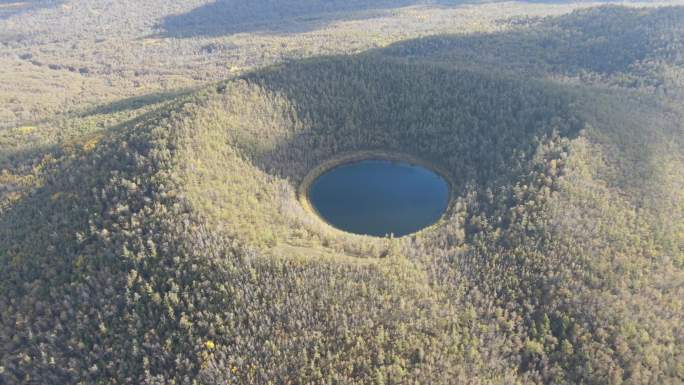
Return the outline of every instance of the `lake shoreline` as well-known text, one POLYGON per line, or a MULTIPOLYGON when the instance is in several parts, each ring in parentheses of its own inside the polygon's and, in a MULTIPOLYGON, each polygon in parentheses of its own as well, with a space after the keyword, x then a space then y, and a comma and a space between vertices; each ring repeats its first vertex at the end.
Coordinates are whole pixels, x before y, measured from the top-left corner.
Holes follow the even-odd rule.
POLYGON ((444 180, 448 187, 448 200, 446 208, 444 212, 436 222, 413 233, 396 238, 403 238, 417 234, 433 228, 441 223, 450 213, 455 199, 455 183, 453 179, 446 169, 432 162, 420 157, 408 153, 384 150, 362 150, 360 151, 345 152, 336 155, 320 164, 307 173, 298 184, 296 191, 297 199, 300 203, 306 212, 318 219, 328 227, 344 234, 377 238, 384 238, 371 235, 365 235, 348 232, 337 228, 324 219, 311 202, 309 197, 310 189, 314 181, 323 174, 341 166, 362 161, 373 160, 397 162, 401 162, 422 167, 434 172, 444 180))

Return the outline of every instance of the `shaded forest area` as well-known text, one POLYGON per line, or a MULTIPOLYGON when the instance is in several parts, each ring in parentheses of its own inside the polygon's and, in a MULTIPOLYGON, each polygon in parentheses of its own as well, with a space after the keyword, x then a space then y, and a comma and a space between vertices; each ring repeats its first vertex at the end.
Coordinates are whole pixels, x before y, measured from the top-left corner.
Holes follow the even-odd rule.
POLYGON ((8 18, 19 13, 31 11, 42 8, 49 7, 55 7, 62 3, 62 1, 56 0, 30 0, 26 1, 8 0, 0 0, 0 19, 8 18))
POLYGON ((684 12, 683 7, 668 7, 655 10, 646 14, 617 7, 609 7, 578 12, 566 17, 519 21, 525 28, 498 34, 477 34, 469 36, 444 36, 430 37, 396 44, 381 52, 398 57, 432 60, 473 69, 491 70, 504 68, 516 76, 551 76, 572 79, 591 84, 604 84, 652 91, 681 97, 684 89, 684 75, 681 71, 684 61, 684 42, 680 39, 684 32, 684 26, 681 22, 684 12))
POLYGON ((169 16, 162 21, 161 26, 168 36, 185 38, 197 36, 217 36, 236 33, 244 33, 266 31, 274 27, 273 20, 294 19, 299 19, 300 25, 314 28, 310 22, 319 20, 323 22, 330 22, 339 21, 334 17, 351 18, 363 18, 366 12, 369 18, 376 12, 387 11, 416 3, 416 0, 402 0, 396 1, 382 0, 378 1, 356 0, 344 2, 300 0, 288 0, 284 1, 262 0, 247 3, 242 1, 228 0, 222 0, 204 5, 184 14, 169 16))

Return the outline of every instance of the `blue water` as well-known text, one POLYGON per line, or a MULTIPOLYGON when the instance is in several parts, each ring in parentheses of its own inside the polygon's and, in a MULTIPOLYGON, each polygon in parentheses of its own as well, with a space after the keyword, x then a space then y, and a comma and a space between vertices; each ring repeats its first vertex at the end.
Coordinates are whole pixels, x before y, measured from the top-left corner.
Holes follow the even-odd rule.
POLYGON ((377 236, 393 235, 400 236, 412 233, 432 224, 438 220, 447 208, 449 196, 449 185, 440 175, 428 169, 403 162, 380 160, 366 160, 338 166, 319 176, 311 185, 309 191, 309 200, 320 216, 331 225, 347 232, 377 236))

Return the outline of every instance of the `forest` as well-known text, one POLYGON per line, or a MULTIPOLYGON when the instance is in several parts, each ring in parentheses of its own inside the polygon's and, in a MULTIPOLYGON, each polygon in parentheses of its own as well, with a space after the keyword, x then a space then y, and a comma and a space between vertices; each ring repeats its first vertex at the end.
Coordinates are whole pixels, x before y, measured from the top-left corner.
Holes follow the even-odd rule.
MULTIPOLYGON (((258 11, 242 2, 206 3, 179 13, 181 5, 169 1, 156 38, 175 45, 185 66, 172 74, 168 62, 140 72, 123 51, 119 68, 107 68, 84 57, 63 61, 38 42, 40 33, 0 41, 25 56, 15 70, 33 60, 63 66, 55 70, 41 64, 39 71, 58 71, 48 88, 78 77, 84 90, 98 90, 88 99, 75 90, 69 101, 33 100, 33 112, 13 111, 0 132, 0 384, 497 384, 674 385, 684 383, 684 61, 684 7, 657 7, 524 5, 504 22, 487 15, 467 32, 388 32, 382 45, 363 37, 347 46, 335 21, 320 29, 287 33, 194 29, 209 13, 222 20, 211 8, 238 3, 245 15, 258 11), (362 152, 407 154, 435 165, 453 183, 452 202, 441 221, 423 231, 397 238, 350 234, 323 224, 301 205, 297 191, 311 170, 339 156, 362 152), (240 56, 240 71, 212 71, 201 57, 222 62, 225 47, 240 56), (165 78, 168 86, 133 92, 127 87, 132 76, 143 86, 165 78), (184 49, 209 45, 216 51, 190 58, 184 49), (327 37, 335 39, 338 51, 315 48, 327 37), (310 50, 293 56, 283 42, 310 50)), ((370 26, 376 16, 387 26, 410 15, 450 15, 456 2, 417 5, 410 1, 393 11, 388 2, 295 1, 293 7, 255 14, 260 18, 299 18, 312 17, 305 10, 370 26), (397 15, 351 17, 367 10, 397 15)), ((47 19, 70 3, 6 17, 47 19)), ((23 99, 22 87, 0 86, 0 97, 23 99)), ((101 54, 107 58, 123 40, 102 42, 101 54)), ((71 44, 66 36, 57 46, 71 44)))

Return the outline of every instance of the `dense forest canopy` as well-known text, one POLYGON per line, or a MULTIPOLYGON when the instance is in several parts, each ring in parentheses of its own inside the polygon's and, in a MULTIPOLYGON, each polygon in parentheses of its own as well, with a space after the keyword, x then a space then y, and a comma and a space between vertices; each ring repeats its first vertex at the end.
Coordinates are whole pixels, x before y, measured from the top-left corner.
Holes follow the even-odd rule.
MULTIPOLYGON (((267 7, 274 2, 256 2, 275 14, 262 13, 243 2, 197 3, 182 5, 172 1, 162 7, 167 36, 152 21, 139 24, 134 16, 120 39, 133 47, 140 33, 155 31, 160 59, 174 46, 187 68, 173 74, 164 64, 133 64, 125 51, 109 69, 88 58, 59 58, 39 30, 30 35, 15 25, 0 34, 19 71, 26 65, 36 67, 37 79, 52 70, 54 85, 77 79, 111 103, 56 102, 48 97, 34 102, 35 112, 14 111, 0 134, 0 383, 209 384, 684 384, 684 150, 683 68, 684 14, 681 7, 652 8, 597 7, 552 17, 568 10, 565 5, 522 5, 515 18, 475 18, 470 32, 410 36, 375 45, 363 35, 353 44, 337 35, 336 22, 372 26, 375 16, 349 17, 370 4, 396 15, 378 16, 385 26, 417 18, 491 9, 442 3, 393 9, 388 2, 298 1, 299 7, 267 7), (430 162, 453 183, 453 199, 441 221, 423 231, 403 237, 371 237, 345 233, 326 225, 299 203, 297 190, 310 171, 338 156, 368 153, 402 153, 430 162), (329 26, 277 37, 226 30, 173 35, 171 28, 200 23, 213 8, 233 4, 259 18, 295 17, 310 9, 329 14, 329 26), (211 66, 236 52, 246 69, 225 74, 200 61, 217 54, 211 66), (143 85, 165 78, 172 89, 131 95, 125 89, 131 76, 143 85), (316 51, 317 40, 335 38, 340 51, 316 51), (312 51, 295 57, 283 43, 312 51), (50 116, 55 104, 70 109, 50 116)), ((86 10, 69 8, 84 2, 70 2, 10 17, 6 20, 48 20, 61 11, 65 20, 86 10)), ((67 33, 53 47, 65 47, 95 25, 63 26, 67 33)), ((0 86, 0 94, 17 106, 27 94, 0 86)), ((101 36, 100 48, 81 47, 109 58, 114 43, 101 36)), ((125 30, 113 13, 103 23, 125 30)), ((139 7, 142 14, 158 12, 149 5, 139 7)), ((98 12, 99 1, 87 12, 98 12)))
POLYGON ((519 75, 548 76, 580 79, 584 82, 614 85, 629 88, 649 89, 657 92, 681 95, 684 79, 681 68, 684 63, 684 43, 681 38, 684 28, 681 22, 684 13, 684 9, 671 7, 659 9, 646 13, 615 7, 606 7, 577 12, 567 17, 521 21, 524 27, 507 33, 464 36, 431 36, 414 41, 397 43, 389 49, 390 54, 399 57, 414 57, 419 60, 429 59, 470 68, 505 69, 519 75))

